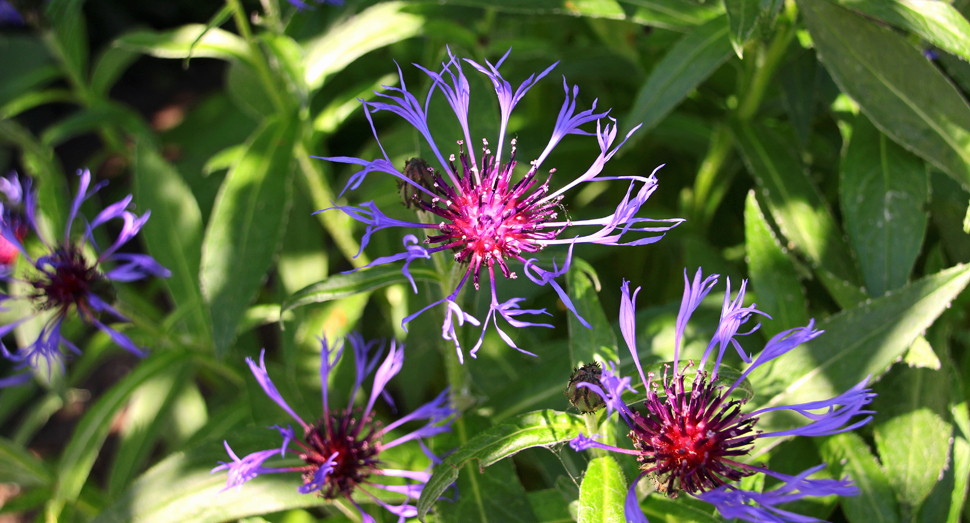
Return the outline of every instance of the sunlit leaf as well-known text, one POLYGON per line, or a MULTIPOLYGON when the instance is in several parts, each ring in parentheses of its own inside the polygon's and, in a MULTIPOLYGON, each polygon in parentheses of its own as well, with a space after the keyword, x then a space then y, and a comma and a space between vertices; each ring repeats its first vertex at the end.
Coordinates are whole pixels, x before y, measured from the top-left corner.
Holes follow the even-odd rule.
POLYGON ((596 361, 601 363, 618 361, 617 344, 616 337, 597 296, 598 280, 595 272, 589 264, 575 257, 572 261, 572 266, 566 277, 568 292, 578 315, 584 319, 592 328, 584 326, 574 315, 570 314, 568 319, 570 353, 573 367, 578 367, 596 361))
POLYGON ((201 280, 203 292, 207 299, 212 320, 213 336, 217 354, 223 355, 234 338, 237 326, 250 302, 254 299, 282 241, 292 190, 291 166, 296 129, 291 121, 270 120, 259 129, 249 144, 246 152, 226 178, 219 192, 203 241, 201 264, 201 280))
POLYGON ((464 465, 472 460, 477 460, 479 467, 483 468, 527 448, 552 445, 572 439, 585 429, 585 420, 578 415, 547 410, 522 415, 491 427, 476 435, 433 468, 433 475, 424 488, 417 505, 419 518, 423 518, 435 502, 458 477, 459 472, 464 465))
POLYGON ((902 36, 863 17, 825 0, 799 0, 798 4, 821 60, 843 92, 857 102, 863 111, 881 131, 898 143, 937 166, 965 186, 970 185, 970 107, 945 76, 902 36))
POLYGON ((850 432, 832 436, 825 440, 819 440, 822 455, 836 477, 848 476, 859 490, 859 495, 843 497, 841 503, 848 520, 852 523, 896 523, 900 521, 893 491, 886 474, 864 441, 859 435, 850 432))
POLYGON ((624 502, 627 491, 627 485, 623 473, 615 459, 611 456, 603 456, 592 459, 588 465, 580 489, 578 519, 579 523, 619 523, 626 520, 624 513, 624 502))
MULTIPOLYGON (((393 265, 375 267, 347 274, 338 274, 331 276, 324 280, 310 285, 288 297, 282 304, 282 310, 285 311, 309 304, 345 298, 360 293, 372 291, 392 284, 408 282, 407 278, 403 274, 400 267, 393 265)), ((412 266, 408 269, 415 281, 438 281, 440 276, 431 268, 412 266)))

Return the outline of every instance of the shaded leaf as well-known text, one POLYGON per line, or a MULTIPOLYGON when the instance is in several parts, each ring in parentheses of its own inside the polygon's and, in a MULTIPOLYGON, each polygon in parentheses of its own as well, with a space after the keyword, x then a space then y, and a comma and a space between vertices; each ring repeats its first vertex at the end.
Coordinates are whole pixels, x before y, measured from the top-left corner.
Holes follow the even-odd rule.
POLYGON ((920 251, 928 220, 927 207, 929 196, 929 184, 926 169, 921 160, 893 142, 875 128, 863 115, 855 120, 849 144, 844 150, 840 168, 840 193, 845 229, 860 266, 868 294, 877 297, 906 283, 920 251))
POLYGON ((561 492, 555 488, 528 492, 528 499, 533 512, 540 523, 570 523, 574 521, 569 512, 567 500, 561 492))
POLYGON ((754 192, 750 191, 747 197, 744 213, 745 225, 745 244, 749 275, 753 289, 757 293, 759 309, 770 315, 774 321, 762 322, 762 329, 768 338, 784 330, 806 325, 809 319, 805 295, 794 266, 768 224, 757 202, 754 192))
POLYGON ((549 410, 544 410, 522 415, 500 424, 490 427, 476 435, 433 468, 432 476, 423 490, 417 505, 419 518, 423 519, 437 499, 458 477, 459 471, 468 461, 477 460, 481 469, 527 448, 552 445, 572 439, 585 429, 585 421, 581 416, 549 410))
POLYGON ((895 141, 937 166, 965 186, 970 184, 970 108, 957 90, 940 71, 903 37, 852 12, 823 0, 799 0, 798 4, 821 60, 843 92, 852 98, 879 129, 895 141))
POLYGON ((729 34, 731 43, 736 53, 739 57, 743 57, 743 48, 748 39, 758 25, 758 19, 760 12, 760 0, 724 0, 724 4, 730 30, 729 34))
POLYGON ((91 91, 101 96, 107 96, 111 88, 124 72, 139 56, 136 51, 115 46, 111 46, 104 50, 97 58, 92 69, 90 83, 91 91))
POLYGON ((718 17, 693 30, 678 41, 657 64, 644 84, 639 91, 623 127, 628 130, 639 124, 644 124, 636 133, 641 136, 645 134, 655 126, 689 94, 731 55, 732 49, 728 35, 729 31, 725 18, 718 17))
POLYGON ((237 326, 249 304, 255 297, 282 241, 292 193, 291 163, 297 127, 289 121, 270 120, 256 132, 244 155, 228 174, 219 192, 203 240, 200 277, 204 294, 207 299, 212 320, 213 339, 217 354, 223 355, 234 339, 237 326))
POLYGON ((613 456, 603 456, 592 459, 588 465, 580 489, 578 523, 621 523, 626 521, 624 513, 624 502, 627 491, 626 481, 622 471, 613 456))
POLYGON ((470 464, 462 469, 457 481, 459 496, 454 502, 445 501, 436 505, 436 520, 445 523, 537 523, 538 519, 527 502, 526 493, 517 475, 514 464, 508 459, 494 464, 486 470, 477 470, 475 466, 470 464))

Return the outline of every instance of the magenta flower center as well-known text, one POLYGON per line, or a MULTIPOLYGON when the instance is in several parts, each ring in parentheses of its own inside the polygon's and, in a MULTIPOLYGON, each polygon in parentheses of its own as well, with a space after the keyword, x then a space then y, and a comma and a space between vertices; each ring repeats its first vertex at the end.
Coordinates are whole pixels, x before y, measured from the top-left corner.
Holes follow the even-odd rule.
POLYGON ((754 428, 757 418, 742 415, 740 410, 745 400, 727 400, 718 386, 708 381, 706 373, 698 372, 690 390, 685 390, 683 372, 663 384, 664 399, 657 394, 657 387, 648 392, 644 413, 634 412, 634 427, 629 434, 640 454, 641 469, 654 479, 658 490, 675 498, 679 490, 686 490, 694 495, 753 474, 731 458, 747 454, 757 434, 754 428))
POLYGON ((300 444, 304 451, 299 456, 308 464, 304 469, 304 485, 311 485, 314 481, 316 471, 337 451, 333 471, 327 476, 326 484, 320 487, 320 496, 330 500, 340 496, 349 496, 357 486, 378 470, 378 457, 381 451, 381 425, 369 416, 359 423, 352 413, 346 411, 341 414, 331 414, 329 420, 321 419, 315 426, 308 429, 305 438, 305 444, 300 444))
POLYGON ((546 230, 547 223, 557 217, 555 210, 562 197, 557 197, 541 201, 549 189, 548 180, 536 188, 536 170, 532 169, 518 182, 512 183, 512 172, 516 166, 514 140, 510 161, 501 166, 486 148, 482 156, 481 166, 473 165, 464 148, 460 149, 461 170, 457 169, 451 156, 451 170, 457 174, 458 186, 452 187, 438 174, 430 171, 433 181, 428 189, 437 196, 429 199, 426 193, 417 190, 412 197, 413 203, 422 210, 435 214, 444 220, 440 225, 441 234, 430 236, 425 243, 438 243, 454 251, 456 261, 470 266, 475 287, 479 288, 479 273, 483 265, 491 272, 496 263, 506 278, 516 278, 516 274, 509 269, 505 260, 513 259, 523 261, 522 253, 533 253, 543 249, 542 241, 555 239, 562 229, 546 230))
POLYGON ((99 291, 107 282, 94 265, 89 265, 77 247, 71 246, 57 249, 47 257, 37 260, 37 267, 43 276, 28 281, 37 291, 31 296, 40 310, 55 309, 65 312, 71 305, 75 305, 82 316, 89 317, 93 314, 88 305, 88 297, 90 293, 99 291))

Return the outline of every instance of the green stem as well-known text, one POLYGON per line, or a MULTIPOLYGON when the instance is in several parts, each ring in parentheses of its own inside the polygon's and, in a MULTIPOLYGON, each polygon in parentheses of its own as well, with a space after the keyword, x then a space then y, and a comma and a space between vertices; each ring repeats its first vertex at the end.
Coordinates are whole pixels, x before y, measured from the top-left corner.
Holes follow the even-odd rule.
POLYGON ((794 12, 788 22, 779 18, 778 25, 779 27, 773 39, 766 50, 762 51, 756 58, 756 66, 753 77, 746 90, 745 95, 738 107, 736 115, 739 120, 746 121, 751 119, 759 107, 766 89, 783 57, 788 46, 795 34, 794 22, 794 12))
POLYGON ((707 210, 711 208, 709 200, 713 188, 718 180, 724 164, 733 152, 734 143, 732 134, 727 125, 719 123, 712 133, 710 146, 700 166, 695 180, 693 194, 693 221, 700 227, 705 229, 710 218, 707 214, 707 210))
POLYGON ((252 58, 252 62, 255 67, 267 93, 270 95, 275 109, 279 112, 284 112, 285 104, 281 95, 278 87, 273 80, 273 76, 262 52, 260 48, 253 37, 251 29, 242 6, 239 0, 227 0, 227 3, 232 7, 234 19, 241 36, 245 39, 249 47, 252 58))
MULTIPOLYGON (((312 201, 320 209, 331 207, 335 196, 320 165, 319 161, 310 158, 308 150, 303 143, 298 143, 295 148, 295 153, 303 175, 302 179, 308 189, 312 201)), ((360 245, 352 236, 346 220, 338 213, 331 211, 317 214, 319 220, 341 252, 356 269, 371 263, 369 259, 362 251, 358 256, 360 245)))

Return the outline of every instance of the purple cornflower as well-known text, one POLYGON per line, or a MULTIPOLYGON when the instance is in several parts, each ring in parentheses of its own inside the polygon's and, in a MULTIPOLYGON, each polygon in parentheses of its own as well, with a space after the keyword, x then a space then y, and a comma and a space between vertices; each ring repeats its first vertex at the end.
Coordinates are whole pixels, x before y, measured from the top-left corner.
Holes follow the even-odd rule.
POLYGON ((685 292, 675 328, 675 352, 672 373, 668 379, 667 370, 659 381, 652 373, 644 374, 637 354, 634 305, 638 288, 631 297, 627 281, 623 281, 620 314, 621 330, 647 392, 639 410, 633 410, 621 397, 624 391, 635 392, 628 377, 621 377, 612 366, 603 370, 601 387, 582 382, 606 401, 609 417, 616 410, 629 427, 634 450, 605 445, 581 434, 569 443, 577 452, 593 447, 634 455, 640 463, 641 474, 631 484, 626 498, 625 509, 627 521, 642 523, 647 521, 638 503, 635 484, 648 475, 654 482, 658 491, 675 498, 681 490, 712 504, 726 519, 737 518, 752 522, 792 522, 817 521, 780 509, 778 505, 810 496, 853 495, 859 493, 848 479, 807 479, 826 465, 813 467, 793 477, 737 460, 750 452, 758 438, 798 436, 825 436, 853 430, 870 421, 871 416, 849 423, 853 417, 873 413, 863 408, 876 396, 866 385, 868 378, 844 393, 831 399, 795 405, 770 407, 742 413, 747 398, 733 400, 731 396, 752 371, 823 333, 813 328, 814 323, 782 332, 772 338, 755 359, 745 352, 734 336, 749 334, 758 328, 739 334, 738 329, 756 314, 768 317, 754 306, 743 306, 746 281, 741 286, 735 299, 731 302, 729 279, 718 329, 703 354, 692 380, 687 383, 688 368, 679 368, 680 344, 688 319, 717 282, 717 274, 703 279, 699 269, 692 283, 685 274, 685 292), (812 420, 801 427, 766 433, 754 429, 760 415, 777 410, 790 410, 812 420), (717 381, 721 359, 728 347, 734 347, 748 367, 729 387, 717 381), (781 481, 781 487, 766 492, 746 491, 739 488, 738 480, 761 472, 781 481), (704 368, 716 347, 717 355, 709 372, 704 368))
MULTIPOLYGON (((42 360, 46 360, 49 372, 64 345, 74 354, 81 353, 75 344, 61 336, 61 327, 73 308, 81 320, 108 334, 115 343, 138 356, 145 355, 126 335, 106 325, 103 321, 130 321, 110 304, 113 291, 111 283, 135 281, 150 276, 168 277, 171 273, 148 255, 117 252, 119 248, 133 238, 149 218, 150 211, 138 216, 127 210, 132 199, 131 195, 105 208, 89 223, 81 216, 85 233, 79 238, 72 239, 71 230, 81 204, 95 194, 107 181, 90 186, 91 173, 86 169, 79 170, 80 184, 77 195, 73 201, 63 237, 59 243, 51 243, 40 233, 35 220, 37 197, 30 189, 29 179, 22 186, 15 176, 0 181, 0 189, 11 203, 17 199, 10 196, 20 194, 23 200, 23 215, 8 213, 4 206, 0 223, 0 233, 5 241, 13 245, 30 265, 22 275, 15 276, 8 271, 0 275, 0 279, 26 289, 22 295, 0 293, 0 303, 10 300, 26 300, 34 310, 23 318, 0 327, 0 337, 5 336, 22 323, 45 311, 54 312, 34 342, 11 353, 0 341, 0 352, 16 364, 16 370, 39 366, 42 360), (114 218, 123 221, 122 229, 113 244, 102 250, 95 242, 91 231, 114 218), (34 230, 46 253, 34 259, 21 242, 25 234, 24 223, 34 230), (97 254, 92 260, 85 252, 88 242, 97 254)), ((0 388, 22 383, 31 377, 28 371, 0 380, 0 388)))
POLYGON ((351 497, 355 489, 362 492, 401 519, 415 517, 417 512, 413 502, 419 498, 422 488, 431 476, 429 472, 382 468, 379 456, 382 451, 414 440, 433 463, 441 462, 424 444, 423 439, 449 431, 456 411, 450 407, 447 388, 433 400, 407 415, 385 426, 374 419, 373 407, 379 396, 391 403, 384 386, 401 370, 403 363, 403 346, 392 341, 388 354, 376 372, 368 402, 364 408, 354 408, 354 400, 365 379, 375 368, 384 350, 384 344, 376 340, 366 342, 359 333, 351 333, 347 339, 353 351, 356 365, 356 375, 348 406, 343 409, 331 409, 328 402, 328 387, 330 371, 337 365, 345 347, 329 347, 326 340, 322 340, 320 377, 322 386, 323 417, 314 424, 307 423, 290 408, 268 376, 261 352, 259 365, 247 357, 247 362, 264 392, 303 427, 303 438, 298 439, 293 429, 274 426, 283 439, 281 447, 255 452, 239 460, 226 441, 225 446, 233 462, 220 464, 212 472, 228 470, 227 488, 237 487, 263 473, 302 472, 304 484, 298 490, 304 494, 314 492, 329 501, 342 496, 358 507, 365 522, 374 522, 351 497), (284 455, 289 451, 304 461, 305 465, 286 467, 263 467, 263 463, 275 454, 284 455), (424 426, 387 442, 383 438, 404 424, 416 420, 427 420, 424 426), (391 505, 364 488, 368 487, 403 495, 402 505, 391 505), (405 484, 384 484, 373 481, 380 476, 402 478, 405 484), (298 448, 290 448, 291 441, 298 448))
MULTIPOLYGON (((466 63, 489 78, 495 89, 500 109, 500 125, 494 152, 484 138, 481 157, 475 158, 469 126, 469 111, 470 89, 459 59, 449 52, 450 59, 438 74, 416 64, 433 82, 424 105, 407 90, 399 68, 401 87, 385 87, 388 93, 375 93, 386 101, 362 101, 366 115, 384 156, 370 160, 351 157, 322 157, 333 162, 361 165, 363 169, 351 176, 341 195, 360 186, 369 172, 384 172, 397 178, 408 207, 414 206, 432 219, 430 224, 390 218, 371 201, 357 206, 332 206, 367 226, 361 242, 362 251, 375 231, 392 227, 424 230, 428 233, 421 246, 413 234, 405 236, 405 252, 376 259, 366 267, 405 260, 404 273, 416 294, 418 289, 407 270, 407 263, 441 251, 453 251, 455 262, 464 266, 463 275, 453 292, 403 320, 404 325, 433 306, 444 304, 447 308, 442 329, 443 338, 454 342, 460 359, 464 357, 455 332, 455 322, 482 326, 482 333, 470 353, 475 358, 489 323, 493 323, 506 344, 523 352, 498 325, 498 316, 514 327, 552 325, 523 321, 519 316, 549 314, 544 310, 520 309, 521 297, 499 302, 496 292, 496 269, 508 280, 519 276, 508 264, 513 261, 524 264, 522 271, 534 284, 553 287, 567 308, 577 314, 574 305, 555 279, 568 271, 573 247, 582 243, 635 246, 660 241, 664 232, 680 223, 681 219, 653 220, 635 216, 657 186, 656 169, 649 175, 600 176, 605 166, 639 125, 614 146, 618 131, 616 122, 607 111, 597 113, 595 99, 591 108, 577 113, 578 86, 570 87, 563 78, 565 98, 548 143, 522 176, 513 175, 516 167, 516 137, 507 141, 507 127, 514 107, 532 86, 549 73, 556 64, 528 78, 515 90, 498 72, 508 53, 495 64, 482 65, 465 58, 466 63), (402 117, 424 137, 440 170, 433 169, 422 159, 409 160, 402 173, 390 161, 373 126, 372 113, 387 111, 402 117), (610 180, 629 182, 625 195, 612 214, 596 219, 577 220, 561 219, 563 194, 583 183, 610 180), (540 168, 558 143, 568 134, 595 136, 601 152, 582 174, 555 191, 549 187, 554 169, 543 179, 540 168), (464 133, 457 142, 458 155, 446 153, 437 145, 428 126, 427 109, 436 90, 446 97, 464 133), (491 304, 483 322, 462 310, 455 300, 468 279, 478 290, 483 269, 491 283, 491 304), (570 246, 562 268, 553 262, 551 270, 540 267, 531 255, 553 244, 570 246), (620 243, 626 233, 638 233, 638 238, 620 243), (580 129, 595 122, 595 133, 580 129)), ((577 315, 584 326, 590 325, 577 315)))

